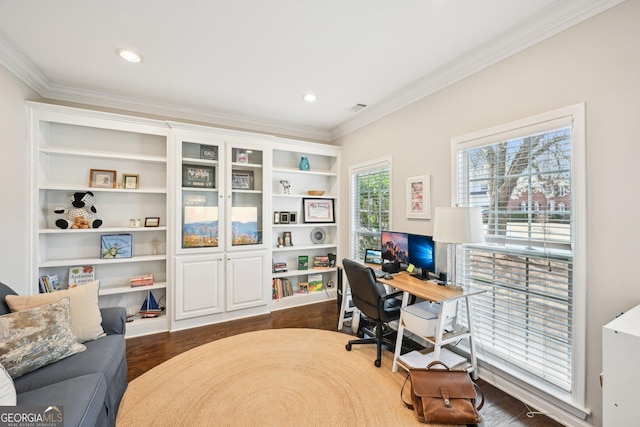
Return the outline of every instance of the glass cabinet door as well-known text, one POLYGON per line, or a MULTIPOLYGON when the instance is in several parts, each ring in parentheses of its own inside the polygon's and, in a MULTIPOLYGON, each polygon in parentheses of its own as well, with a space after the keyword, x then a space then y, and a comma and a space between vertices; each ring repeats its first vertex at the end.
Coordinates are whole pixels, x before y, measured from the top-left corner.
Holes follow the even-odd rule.
POLYGON ((221 247, 220 237, 223 233, 223 221, 224 213, 220 204, 221 166, 220 157, 221 153, 220 146, 182 141, 181 190, 181 214, 180 247, 185 251, 194 252, 205 251, 221 247))
POLYGON ((244 147, 229 146, 227 150, 230 161, 228 192, 231 201, 228 213, 231 220, 228 244, 227 248, 242 248, 247 249, 252 246, 263 246, 263 226, 264 222, 263 213, 263 162, 264 152, 260 149, 244 147))

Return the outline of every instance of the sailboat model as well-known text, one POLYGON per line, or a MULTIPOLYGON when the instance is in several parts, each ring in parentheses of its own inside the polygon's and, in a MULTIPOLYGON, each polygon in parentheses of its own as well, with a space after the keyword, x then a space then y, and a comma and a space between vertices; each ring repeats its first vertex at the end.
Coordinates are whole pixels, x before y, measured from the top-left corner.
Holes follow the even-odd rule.
POLYGON ((162 311, 159 306, 152 293, 148 291, 148 295, 143 303, 139 312, 142 318, 149 318, 158 317, 162 311))

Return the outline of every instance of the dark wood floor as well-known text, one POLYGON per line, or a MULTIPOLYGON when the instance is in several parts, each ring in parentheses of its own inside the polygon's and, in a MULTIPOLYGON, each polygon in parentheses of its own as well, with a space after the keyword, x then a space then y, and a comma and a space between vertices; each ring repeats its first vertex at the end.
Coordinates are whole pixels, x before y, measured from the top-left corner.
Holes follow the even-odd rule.
MULTIPOLYGON (((127 340, 128 381, 131 381, 155 366, 183 352, 203 344, 229 336, 257 330, 296 327, 336 330, 339 312, 336 302, 328 302, 278 311, 266 315, 170 333, 161 333, 127 340)), ((524 404, 481 380, 477 380, 485 396, 485 405, 480 412, 484 419, 481 427, 506 427, 531 426, 550 427, 562 425, 543 415, 536 415, 532 418, 526 417, 529 410, 524 404)))

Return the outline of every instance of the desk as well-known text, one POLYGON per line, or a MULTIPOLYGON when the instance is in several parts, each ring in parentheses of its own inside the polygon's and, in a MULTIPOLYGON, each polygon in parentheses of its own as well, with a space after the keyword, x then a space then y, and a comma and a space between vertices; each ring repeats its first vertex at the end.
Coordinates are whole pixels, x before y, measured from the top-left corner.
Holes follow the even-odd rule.
MULTIPOLYGON (((406 306, 410 295, 414 295, 422 299, 440 303, 436 332, 434 337, 421 337, 434 345, 434 360, 438 360, 442 346, 459 340, 463 338, 469 338, 470 344, 470 359, 471 366, 469 370, 472 374, 473 378, 477 380, 477 362, 473 332, 472 311, 469 297, 485 292, 483 289, 468 286, 454 287, 442 286, 432 282, 418 279, 405 272, 394 275, 394 280, 387 280, 379 277, 378 281, 396 289, 403 291, 403 298, 402 307, 406 306), (445 334, 443 316, 445 304, 457 303, 461 299, 465 300, 467 319, 467 324, 464 329, 445 334)), ((404 309, 399 320, 396 346, 392 371, 396 373, 399 365, 406 369, 409 368, 400 364, 398 360, 401 350, 405 325, 403 321, 404 309)))

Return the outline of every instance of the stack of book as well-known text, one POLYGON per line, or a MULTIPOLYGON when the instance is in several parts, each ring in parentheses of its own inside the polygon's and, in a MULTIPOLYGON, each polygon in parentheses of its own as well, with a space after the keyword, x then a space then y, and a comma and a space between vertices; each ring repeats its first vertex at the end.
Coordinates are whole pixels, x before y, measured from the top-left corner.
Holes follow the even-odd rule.
POLYGON ((272 284, 272 299, 275 300, 293 295, 293 291, 291 281, 286 278, 274 278, 272 284))
POLYGON ((152 274, 148 274, 142 276, 134 277, 130 279, 130 283, 131 287, 150 286, 152 286, 154 283, 152 274))
POLYGON ((313 268, 316 269, 326 269, 330 268, 330 264, 329 257, 327 256, 315 256, 314 259, 313 264, 313 268))
POLYGON ((59 280, 57 275, 44 275, 39 278, 39 289, 40 293, 47 293, 52 292, 56 290, 60 290, 59 280))

